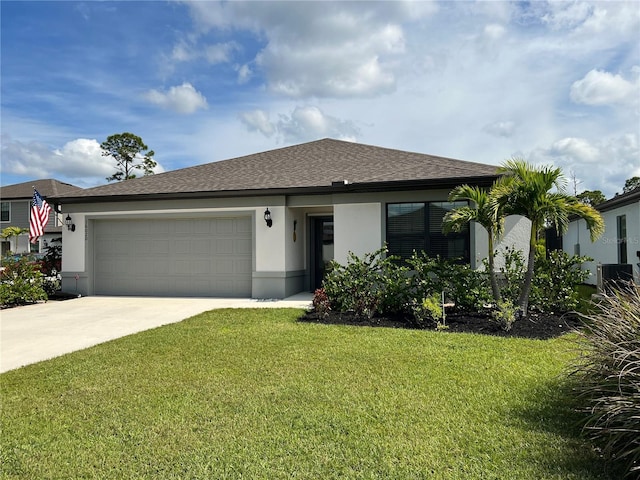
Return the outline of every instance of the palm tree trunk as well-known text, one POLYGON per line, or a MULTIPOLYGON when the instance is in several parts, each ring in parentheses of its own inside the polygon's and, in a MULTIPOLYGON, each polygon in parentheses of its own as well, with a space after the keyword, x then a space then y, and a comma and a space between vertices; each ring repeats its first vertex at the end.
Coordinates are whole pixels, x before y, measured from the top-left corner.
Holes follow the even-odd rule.
POLYGON ((521 317, 524 318, 528 315, 528 305, 534 271, 534 265, 537 237, 537 230, 532 222, 531 231, 530 244, 527 269, 524 281, 518 301, 519 308, 521 317))
POLYGON ((501 295, 499 286, 497 280, 494 265, 494 247, 493 236, 491 232, 489 232, 488 248, 489 246, 488 258, 490 282, 494 300, 498 305, 501 301, 501 295))

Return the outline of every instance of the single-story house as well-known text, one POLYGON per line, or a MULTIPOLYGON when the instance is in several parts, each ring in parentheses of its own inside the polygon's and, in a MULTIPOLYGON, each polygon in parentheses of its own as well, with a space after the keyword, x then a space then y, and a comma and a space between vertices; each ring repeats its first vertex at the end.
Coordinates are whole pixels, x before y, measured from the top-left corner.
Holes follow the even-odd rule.
MULTIPOLYGON (((486 232, 476 224, 463 233, 444 236, 440 227, 444 213, 458 205, 446 201, 451 188, 463 183, 489 187, 497 176, 495 166, 329 139, 326 139, 120 182, 62 195, 55 199, 73 219, 75 231, 63 230, 64 251, 62 267, 63 289, 88 295, 225 296, 264 298, 281 298, 319 287, 327 261, 334 259, 345 264, 350 251, 359 256, 377 250, 387 243, 391 253, 407 257, 415 249, 452 258, 463 258, 474 266, 481 266, 487 250, 486 232)), ((528 219, 515 220, 507 225, 506 241, 526 247, 528 240, 528 219)))
POLYGON ((82 188, 53 179, 43 179, 0 187, 0 230, 10 226, 26 229, 27 232, 20 235, 16 238, 2 239, 1 252, 3 256, 10 251, 14 253, 37 252, 43 252, 51 240, 62 236, 62 228, 64 221, 61 212, 55 212, 53 207, 43 234, 35 244, 30 244, 28 231, 30 222, 31 204, 35 188, 44 200, 50 201, 50 197, 66 194, 74 194, 82 190, 82 188))
POLYGON ((590 257, 594 261, 586 262, 583 267, 588 269, 591 273, 588 283, 601 286, 602 280, 624 278, 632 275, 636 283, 640 284, 640 187, 629 192, 624 193, 600 204, 595 207, 601 214, 605 223, 605 233, 595 242, 591 244, 585 221, 580 219, 573 220, 570 224, 568 230, 563 239, 563 248, 569 254, 577 254, 590 257))

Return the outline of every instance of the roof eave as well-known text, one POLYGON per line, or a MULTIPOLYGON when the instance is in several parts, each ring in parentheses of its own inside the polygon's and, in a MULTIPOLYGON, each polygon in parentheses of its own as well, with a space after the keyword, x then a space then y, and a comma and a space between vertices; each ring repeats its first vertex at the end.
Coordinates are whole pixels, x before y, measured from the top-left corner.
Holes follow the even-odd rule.
POLYGON ((614 209, 619 207, 628 205, 640 201, 640 189, 635 189, 633 191, 619 195, 598 205, 595 207, 597 210, 602 212, 614 209))
POLYGON ((479 175, 481 176, 431 179, 354 183, 338 183, 328 186, 295 187, 281 188, 184 192, 91 196, 77 196, 51 197, 50 201, 57 204, 80 204, 162 200, 212 198, 226 198, 291 195, 323 195, 337 193, 357 193, 433 189, 453 188, 463 183, 489 187, 499 175, 479 175))

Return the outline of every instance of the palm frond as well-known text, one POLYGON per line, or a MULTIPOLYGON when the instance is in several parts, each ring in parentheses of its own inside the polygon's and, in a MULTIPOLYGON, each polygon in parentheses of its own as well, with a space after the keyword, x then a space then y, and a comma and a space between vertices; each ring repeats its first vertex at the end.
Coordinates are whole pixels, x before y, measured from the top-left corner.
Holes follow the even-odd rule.
POLYGON ((446 234, 452 232, 460 232, 469 222, 477 220, 478 214, 478 210, 472 208, 468 206, 463 206, 447 212, 443 219, 443 232, 446 234))

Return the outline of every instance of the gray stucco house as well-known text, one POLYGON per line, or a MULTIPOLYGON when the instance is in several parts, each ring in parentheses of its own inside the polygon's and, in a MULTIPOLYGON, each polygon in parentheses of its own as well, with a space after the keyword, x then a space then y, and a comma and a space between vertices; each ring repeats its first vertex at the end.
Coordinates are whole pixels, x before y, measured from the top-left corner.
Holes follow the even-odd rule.
MULTIPOLYGON (((75 194, 83 189, 54 179, 43 179, 0 187, 0 230, 10 226, 19 227, 28 230, 32 199, 35 187, 42 197, 50 203, 51 197, 63 194, 75 194)), ((35 252, 41 252, 53 238, 60 238, 62 234, 62 226, 64 221, 60 213, 56 213, 53 207, 43 236, 39 238, 36 244, 30 244, 28 233, 24 233, 17 238, 2 241, 2 255, 10 251, 14 253, 35 252)))
MULTIPOLYGON (((75 231, 62 230, 65 247, 62 266, 63 290, 74 290, 76 283, 81 294, 199 296, 224 296, 266 298, 281 298, 319 287, 326 261, 334 259, 344 264, 350 251, 358 255, 377 250, 387 241, 391 252, 407 257, 415 249, 448 257, 461 257, 476 267, 486 255, 486 234, 476 225, 459 234, 444 236, 440 228, 443 215, 455 206, 446 200, 451 189, 462 183, 489 186, 497 176, 495 166, 335 140, 326 139, 59 195, 55 199, 73 219, 75 231)), ((521 222, 511 222, 511 234, 521 222)), ((527 232, 520 236, 527 242, 527 232)))

